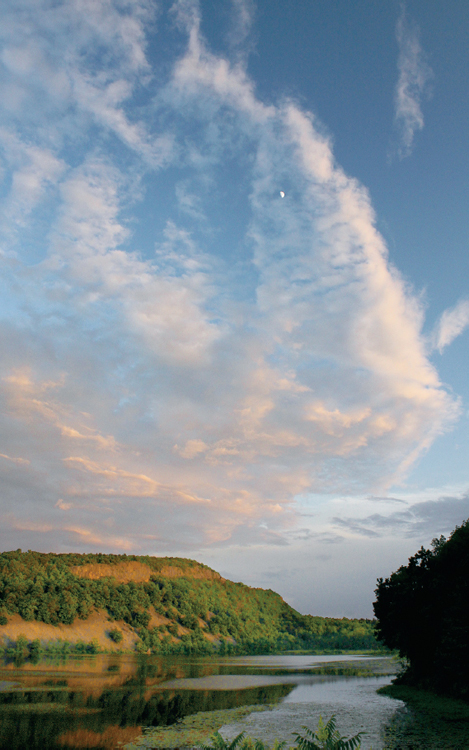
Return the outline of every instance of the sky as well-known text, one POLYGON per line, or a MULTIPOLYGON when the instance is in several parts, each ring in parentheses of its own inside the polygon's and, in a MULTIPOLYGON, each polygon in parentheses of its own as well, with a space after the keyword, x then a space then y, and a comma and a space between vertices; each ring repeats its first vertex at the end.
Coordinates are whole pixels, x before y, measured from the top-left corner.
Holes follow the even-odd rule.
POLYGON ((186 556, 212 566, 228 579, 275 590, 300 612, 333 617, 371 617, 377 577, 387 577, 421 547, 469 518, 469 387, 468 120, 469 4, 463 0, 408 0, 405 4, 367 0, 221 0, 2 0, 0 71, 0 548, 186 556))

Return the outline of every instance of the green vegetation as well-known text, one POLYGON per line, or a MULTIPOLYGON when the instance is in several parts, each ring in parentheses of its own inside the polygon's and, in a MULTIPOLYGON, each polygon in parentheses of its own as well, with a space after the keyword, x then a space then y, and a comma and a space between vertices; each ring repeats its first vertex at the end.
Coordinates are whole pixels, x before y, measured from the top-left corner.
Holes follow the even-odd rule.
MULTIPOLYGON (((261 740, 253 740, 250 738, 245 738, 245 734, 241 733, 230 742, 225 741, 221 735, 217 732, 211 736, 211 744, 201 746, 201 750, 270 750, 261 740)), ((273 746, 272 750, 283 750, 287 747, 285 742, 279 743, 276 741, 273 746)))
POLYGON ((407 661, 407 667, 395 682, 416 686, 469 700, 469 622, 467 616, 467 602, 469 598, 469 521, 466 521, 452 533, 448 541, 443 537, 433 540, 431 551, 422 547, 417 554, 410 558, 407 566, 402 566, 386 580, 378 579, 374 609, 377 618, 377 634, 381 641, 391 649, 396 649, 407 661))
POLYGON ((123 634, 121 633, 123 632, 116 628, 109 632, 109 637, 117 644, 123 641, 123 634))
MULTIPOLYGON (((163 654, 190 653, 211 654, 216 649, 220 654, 265 653, 288 650, 318 651, 373 650, 380 648, 375 638, 373 621, 368 620, 336 619, 302 615, 285 603, 279 595, 270 590, 256 589, 222 579, 208 567, 183 558, 161 558, 96 554, 47 554, 17 551, 0 553, 0 616, 5 617, 17 613, 26 621, 34 620, 54 624, 72 624, 77 617, 85 621, 95 608, 106 611, 111 621, 124 621, 140 635, 137 650, 163 654), (112 576, 90 579, 71 572, 74 566, 105 564, 111 566, 130 562, 142 563, 150 568, 150 581, 121 583, 112 576), (169 578, 163 574, 170 567, 180 569, 181 577, 169 578), (162 624, 150 624, 156 614, 163 616, 162 624), (207 578, 192 577, 195 568, 207 578)), ((110 637, 118 644, 118 630, 114 628, 110 637)))
POLYGON ((37 663, 41 658, 65 659, 73 655, 98 654, 101 650, 97 640, 93 639, 87 643, 80 640, 73 644, 61 639, 51 642, 44 646, 38 638, 30 642, 25 635, 20 634, 16 641, 11 642, 9 646, 5 647, 0 646, 0 655, 6 658, 12 658, 16 664, 22 664, 28 659, 33 663, 37 663))
MULTIPOLYGON (((275 741, 271 747, 260 740, 246 737, 244 732, 230 741, 225 740, 218 731, 223 725, 235 722, 250 713, 269 709, 273 706, 266 705, 262 706, 250 706, 222 711, 212 711, 185 717, 173 727, 160 727, 147 730, 140 739, 125 746, 125 750, 137 750, 147 748, 163 747, 168 750, 196 746, 201 750, 288 750, 286 742, 275 741), (207 735, 211 730, 210 745, 200 738, 207 735)), ((325 725, 321 716, 315 732, 303 726, 303 734, 297 733, 295 743, 289 750, 360 750, 360 739, 361 733, 349 739, 340 736, 337 728, 334 714, 325 725)))
POLYGON ((333 715, 325 725, 321 716, 320 716, 317 730, 314 732, 306 727, 303 727, 304 733, 303 735, 296 733, 296 744, 300 750, 352 750, 361 748, 360 739, 362 732, 349 739, 342 737, 336 728, 335 716, 333 715))
POLYGON ((427 750, 432 747, 441 750, 457 750, 469 747, 469 705, 464 701, 435 694, 428 691, 404 685, 393 684, 379 688, 378 693, 404 701, 406 705, 396 711, 388 725, 384 729, 385 750, 427 750))
MULTIPOLYGON (((316 733, 307 727, 303 726, 303 734, 295 733, 296 738, 294 747, 290 747, 289 750, 360 750, 360 733, 349 739, 342 737, 336 728, 335 716, 333 715, 325 725, 320 715, 316 733)), ((254 740, 250 738, 245 738, 245 733, 241 733, 230 742, 224 740, 218 731, 211 736, 212 745, 202 745, 200 750, 270 750, 261 740, 254 740)), ((286 750, 286 742, 279 743, 276 740, 271 750, 286 750)))
POLYGON ((260 705, 245 705, 240 707, 198 712, 181 718, 173 725, 146 728, 142 736, 135 741, 126 745, 124 750, 143 750, 147 748, 165 748, 165 750, 175 750, 181 748, 191 748, 202 745, 217 733, 221 727, 227 724, 236 722, 252 713, 266 711, 272 708, 272 704, 260 705))

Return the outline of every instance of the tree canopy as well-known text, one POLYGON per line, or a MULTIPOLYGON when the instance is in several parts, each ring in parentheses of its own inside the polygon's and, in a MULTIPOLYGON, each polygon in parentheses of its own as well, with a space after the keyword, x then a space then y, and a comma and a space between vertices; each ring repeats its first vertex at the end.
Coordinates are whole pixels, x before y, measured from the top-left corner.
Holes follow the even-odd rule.
POLYGON ((391 649, 397 649, 408 661, 409 665, 401 681, 469 699, 469 619, 467 615, 469 595, 469 519, 456 528, 447 540, 443 536, 433 540, 431 549, 422 548, 410 558, 407 566, 402 566, 387 579, 378 579, 374 609, 377 620, 377 633, 380 640, 391 649))

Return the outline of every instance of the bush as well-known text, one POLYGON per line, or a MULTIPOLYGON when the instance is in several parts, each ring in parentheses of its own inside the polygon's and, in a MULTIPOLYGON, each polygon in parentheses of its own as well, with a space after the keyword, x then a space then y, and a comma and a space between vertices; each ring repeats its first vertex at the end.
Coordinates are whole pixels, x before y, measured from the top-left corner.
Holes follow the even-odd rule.
POLYGON ((25 657, 28 653, 28 640, 24 634, 20 634, 16 642, 16 651, 15 656, 20 657, 25 657))
POLYGON ((112 630, 108 634, 112 641, 116 643, 117 644, 123 641, 123 636, 122 632, 118 629, 116 628, 112 630))
POLYGON ((98 639, 94 638, 88 643, 87 648, 87 652, 91 654, 97 654, 100 652, 100 648, 98 639))
POLYGON ((33 662, 37 662, 43 653, 43 649, 41 643, 39 639, 36 639, 31 642, 30 641, 29 646, 28 645, 30 658, 33 662))

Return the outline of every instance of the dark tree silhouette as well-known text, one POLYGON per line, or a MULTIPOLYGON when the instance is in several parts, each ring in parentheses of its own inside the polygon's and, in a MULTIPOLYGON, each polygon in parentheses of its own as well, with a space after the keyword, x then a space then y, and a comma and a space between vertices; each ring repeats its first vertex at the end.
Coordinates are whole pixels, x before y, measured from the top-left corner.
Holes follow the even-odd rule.
POLYGON ((386 580, 378 579, 374 609, 377 620, 377 634, 379 639, 391 649, 397 649, 402 657, 408 658, 409 666, 399 681, 434 689, 441 692, 459 696, 469 700, 469 574, 469 519, 455 529, 448 540, 443 537, 433 540, 431 550, 421 548, 408 562, 408 566, 402 566, 386 580))

